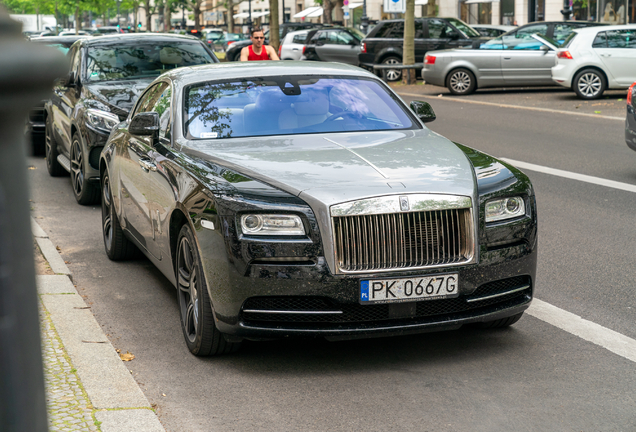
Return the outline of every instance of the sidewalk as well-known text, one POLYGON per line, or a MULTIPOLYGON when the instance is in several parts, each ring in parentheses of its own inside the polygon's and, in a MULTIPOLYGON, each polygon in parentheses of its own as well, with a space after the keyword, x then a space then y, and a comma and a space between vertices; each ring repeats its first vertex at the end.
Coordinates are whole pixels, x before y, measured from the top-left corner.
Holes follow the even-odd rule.
POLYGON ((55 246, 33 218, 32 229, 36 245, 35 254, 44 369, 49 426, 50 431, 90 431, 113 432, 129 431, 142 432, 165 432, 148 401, 104 333, 72 282, 72 276, 55 246))

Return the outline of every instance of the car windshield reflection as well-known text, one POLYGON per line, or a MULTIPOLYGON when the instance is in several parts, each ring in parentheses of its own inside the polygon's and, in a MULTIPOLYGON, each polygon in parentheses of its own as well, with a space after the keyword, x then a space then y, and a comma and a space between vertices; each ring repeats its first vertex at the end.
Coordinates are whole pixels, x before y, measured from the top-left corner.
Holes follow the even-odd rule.
POLYGON ((185 109, 184 130, 187 139, 211 139, 260 136, 337 132, 391 130, 419 128, 402 106, 378 83, 369 79, 345 78, 288 77, 284 78, 256 78, 227 82, 210 82, 191 86, 185 90, 185 109))

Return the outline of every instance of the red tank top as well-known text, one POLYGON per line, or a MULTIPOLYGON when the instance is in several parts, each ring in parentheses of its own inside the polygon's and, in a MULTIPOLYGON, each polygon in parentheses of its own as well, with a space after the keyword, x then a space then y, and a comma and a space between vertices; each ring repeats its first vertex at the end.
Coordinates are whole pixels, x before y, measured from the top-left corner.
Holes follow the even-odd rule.
POLYGON ((249 48, 248 61, 251 61, 270 60, 269 56, 266 49, 265 45, 262 46, 262 50, 260 55, 255 53, 253 50, 252 45, 249 45, 248 50, 249 48))

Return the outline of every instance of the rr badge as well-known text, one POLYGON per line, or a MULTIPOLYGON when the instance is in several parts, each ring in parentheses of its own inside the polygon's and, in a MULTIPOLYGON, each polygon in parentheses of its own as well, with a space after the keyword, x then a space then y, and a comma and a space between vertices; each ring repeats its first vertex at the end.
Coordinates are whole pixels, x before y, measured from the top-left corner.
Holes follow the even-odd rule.
POLYGON ((409 211, 410 208, 408 196, 400 196, 399 198, 400 202, 400 207, 403 212, 409 211))

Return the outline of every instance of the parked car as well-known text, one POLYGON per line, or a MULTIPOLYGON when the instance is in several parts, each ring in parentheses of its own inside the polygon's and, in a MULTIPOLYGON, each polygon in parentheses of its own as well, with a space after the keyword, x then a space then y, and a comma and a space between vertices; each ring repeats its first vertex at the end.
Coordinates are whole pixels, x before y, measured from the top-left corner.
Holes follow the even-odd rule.
POLYGON ((368 337, 457 328, 467 323, 499 328, 516 323, 533 298, 537 258, 536 198, 529 179, 514 167, 476 150, 452 142, 428 130, 424 124, 436 118, 427 102, 412 102, 410 108, 376 76, 351 65, 302 62, 265 62, 234 68, 221 65, 179 69, 162 74, 142 95, 127 119, 113 130, 100 158, 102 190, 102 227, 106 253, 111 260, 126 259, 141 250, 177 288, 181 326, 189 351, 198 356, 233 352, 242 340, 300 336, 336 338, 368 337))
MULTIPOLYGON (((606 89, 627 89, 636 79, 636 25, 627 25, 600 27, 576 30, 565 42, 557 52, 556 63, 551 70, 552 79, 559 85, 573 89, 580 99, 595 99, 600 98, 606 89)), ((542 42, 547 43, 544 38, 535 37, 542 42)))
MULTIPOLYGON (((46 100, 42 100, 41 103, 31 109, 25 125, 25 134, 31 142, 31 153, 36 156, 45 155, 45 124, 44 117, 46 100)), ((30 41, 34 43, 44 44, 57 49, 66 54, 74 42, 80 39, 90 37, 86 35, 73 35, 71 36, 54 36, 42 38, 34 38, 30 41)))
POLYGON ((301 30, 299 31, 289 32, 283 39, 279 47, 278 55, 281 60, 301 60, 307 38, 308 30, 301 30))
POLYGON ((559 45, 576 28, 600 25, 596 22, 569 21, 567 22, 536 22, 525 25, 503 35, 480 44, 478 49, 458 49, 429 52, 424 60, 424 66, 422 70, 422 77, 427 83, 448 88, 451 93, 458 95, 467 95, 479 88, 510 86, 548 86, 555 85, 552 79, 551 70, 555 62, 556 52, 555 45, 559 45), (544 35, 553 42, 544 44, 532 36, 536 34, 544 35))
POLYGON ((111 34, 116 34, 125 33, 125 31, 119 26, 102 26, 94 29, 94 33, 102 35, 111 34))
POLYGON ((249 39, 245 35, 237 33, 225 33, 219 40, 214 41, 213 46, 213 51, 226 52, 231 45, 239 41, 244 41, 249 39))
MULTIPOLYGON (((288 22, 279 25, 279 40, 283 40, 287 33, 300 30, 309 30, 313 28, 326 27, 327 25, 316 23, 296 23, 288 22)), ((251 41, 248 37, 246 40, 233 43, 226 51, 226 57, 227 61, 239 61, 242 48, 251 45, 251 41)), ((265 40, 264 44, 269 45, 269 30, 264 32, 265 40)))
POLYGON ((219 40, 223 37, 226 32, 220 29, 209 29, 204 32, 204 38, 203 38, 208 47, 212 50, 214 50, 214 46, 215 42, 219 40))
POLYGON ((625 138, 627 144, 631 149, 636 151, 636 81, 629 88, 627 94, 627 112, 626 117, 625 138))
POLYGON ((70 172, 73 191, 79 204, 92 204, 99 201, 99 155, 113 127, 126 118, 138 95, 159 75, 173 68, 219 62, 215 56, 202 42, 187 36, 148 34, 125 34, 82 39, 73 45, 69 51, 70 65, 69 73, 56 84, 51 99, 45 104, 45 144, 47 168, 51 176, 59 176, 70 172))
POLYGON ((471 27, 479 32, 482 36, 489 37, 497 37, 503 34, 513 30, 517 27, 516 26, 500 25, 473 24, 471 24, 471 27))
POLYGON ((307 60, 325 61, 351 64, 357 66, 359 61, 358 56, 360 52, 361 42, 364 38, 364 34, 358 30, 353 28, 337 27, 328 27, 330 28, 315 29, 308 32, 304 53, 307 60))
MULTIPOLYGON (((457 18, 426 18, 415 20, 415 63, 423 62, 425 54, 429 51, 434 50, 458 47, 471 47, 473 43, 488 40, 467 24, 457 18)), ((362 42, 361 50, 359 56, 359 65, 372 71, 374 65, 382 64, 387 65, 402 63, 402 54, 404 34, 404 20, 390 20, 379 22, 375 28, 369 32, 362 42)), ((389 81, 396 81, 401 79, 402 71, 398 69, 384 70, 383 76, 389 81)))

